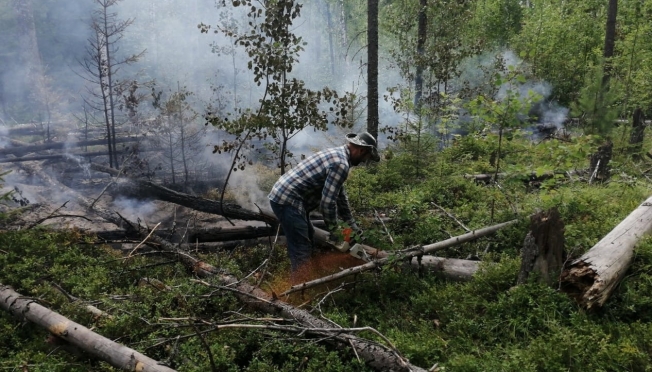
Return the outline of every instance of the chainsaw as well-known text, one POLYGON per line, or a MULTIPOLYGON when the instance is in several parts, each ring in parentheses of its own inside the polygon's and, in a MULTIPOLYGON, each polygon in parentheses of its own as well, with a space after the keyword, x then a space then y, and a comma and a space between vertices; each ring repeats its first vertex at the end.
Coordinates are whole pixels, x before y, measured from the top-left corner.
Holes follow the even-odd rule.
POLYGON ((351 255, 361 260, 369 262, 371 259, 365 250, 361 243, 355 243, 351 245, 351 240, 352 228, 347 228, 343 230, 343 243, 335 244, 334 247, 341 252, 346 253, 348 252, 351 255))

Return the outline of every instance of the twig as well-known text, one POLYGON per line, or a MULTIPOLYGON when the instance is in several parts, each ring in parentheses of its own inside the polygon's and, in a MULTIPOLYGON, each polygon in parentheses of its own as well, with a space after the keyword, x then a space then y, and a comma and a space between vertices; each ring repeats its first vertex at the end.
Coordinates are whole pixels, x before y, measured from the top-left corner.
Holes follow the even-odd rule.
POLYGON ((598 159, 596 166, 592 174, 591 175, 588 183, 590 184, 588 185, 592 184, 592 181, 597 174, 598 169, 600 164, 601 159, 598 159))
POLYGON ((214 359, 213 354, 209 346, 204 337, 201 333, 198 327, 193 323, 192 326, 200 340, 205 349, 208 354, 209 360, 211 366, 211 370, 214 372, 218 372, 214 359))
POLYGON ((149 233, 144 240, 139 243, 129 254, 126 258, 126 259, 131 258, 132 254, 142 245, 147 241, 156 229, 160 224, 160 221, 149 233))
POLYGON ((470 232, 471 230, 461 222, 454 216, 444 209, 444 208, 433 202, 431 202, 431 204, 439 209, 444 213, 450 218, 453 220, 465 230, 465 231, 470 232))
POLYGON ((374 209, 375 216, 382 225, 385 232, 390 240, 391 244, 394 244, 394 241, 386 226, 380 217, 377 211, 374 209))
POLYGON ((96 199, 92 201, 92 202, 88 208, 89 210, 93 209, 94 206, 97 202, 111 185, 114 183, 116 179, 120 177, 121 174, 125 168, 127 164, 129 159, 133 153, 134 152, 132 152, 123 163, 115 177, 112 178, 110 182, 106 185, 96 199))

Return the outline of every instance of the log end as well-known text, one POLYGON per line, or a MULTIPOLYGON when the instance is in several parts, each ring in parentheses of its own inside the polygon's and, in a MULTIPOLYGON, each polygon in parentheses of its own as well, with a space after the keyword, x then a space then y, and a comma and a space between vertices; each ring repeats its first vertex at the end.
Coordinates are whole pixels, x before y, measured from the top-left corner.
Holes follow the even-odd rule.
POLYGON ((600 285, 597 273, 586 261, 578 261, 569 268, 562 272, 560 278, 560 287, 561 291, 567 294, 583 307, 589 309, 596 305, 602 305, 598 303, 594 294, 600 291, 595 287, 600 285))

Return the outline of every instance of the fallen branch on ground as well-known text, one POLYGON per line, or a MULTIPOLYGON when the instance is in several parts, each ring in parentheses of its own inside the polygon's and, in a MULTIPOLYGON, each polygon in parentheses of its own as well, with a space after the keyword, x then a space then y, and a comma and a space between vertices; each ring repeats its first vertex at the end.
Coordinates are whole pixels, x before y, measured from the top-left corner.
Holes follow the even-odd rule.
POLYGON ((389 263, 393 261, 398 261, 423 255, 428 253, 458 245, 490 234, 495 232, 502 228, 515 224, 519 220, 512 220, 506 222, 477 230, 436 243, 391 254, 387 257, 374 260, 365 264, 350 268, 328 276, 293 286, 288 290, 280 295, 283 296, 329 282, 366 271, 371 270, 389 263))
POLYGON ((173 372, 174 370, 161 364, 157 361, 123 345, 116 343, 61 315, 39 304, 35 300, 21 295, 7 286, 0 285, 0 307, 21 319, 30 321, 46 329, 51 333, 93 356, 105 361, 114 367, 129 371, 156 372, 173 372))

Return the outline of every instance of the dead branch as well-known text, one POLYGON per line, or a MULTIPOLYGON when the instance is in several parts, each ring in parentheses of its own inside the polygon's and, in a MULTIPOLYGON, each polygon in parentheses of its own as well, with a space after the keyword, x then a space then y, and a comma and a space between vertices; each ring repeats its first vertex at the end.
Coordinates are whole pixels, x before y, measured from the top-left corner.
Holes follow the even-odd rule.
POLYGON ((487 227, 445 240, 437 243, 398 252, 385 258, 377 259, 362 265, 356 266, 325 277, 293 286, 288 290, 280 295, 283 296, 299 291, 359 273, 377 268, 393 261, 400 261, 423 255, 432 252, 461 244, 490 234, 510 225, 515 224, 519 220, 513 220, 503 223, 487 227))
MULTIPOLYGON (((86 310, 96 318, 105 317, 110 319, 114 317, 111 315, 105 312, 90 304, 83 305, 86 310)), ((83 303, 83 301, 64 290, 61 286, 56 283, 51 283, 53 287, 63 294, 71 303, 83 303)))

